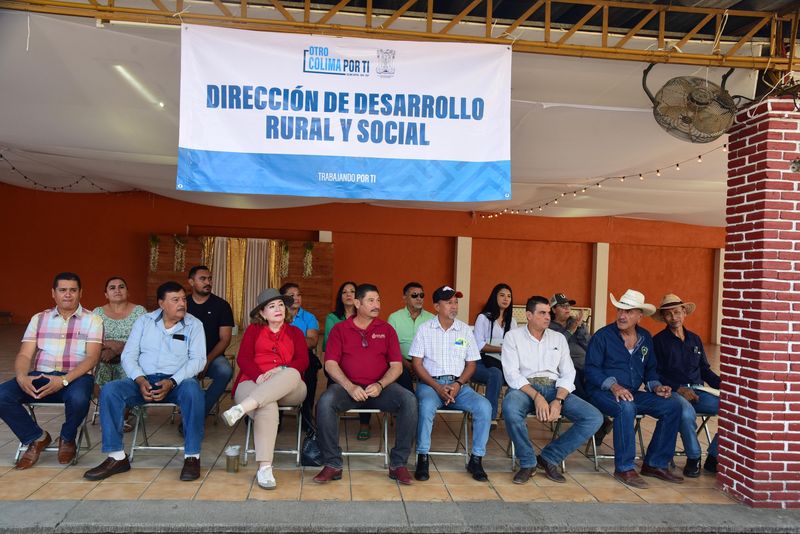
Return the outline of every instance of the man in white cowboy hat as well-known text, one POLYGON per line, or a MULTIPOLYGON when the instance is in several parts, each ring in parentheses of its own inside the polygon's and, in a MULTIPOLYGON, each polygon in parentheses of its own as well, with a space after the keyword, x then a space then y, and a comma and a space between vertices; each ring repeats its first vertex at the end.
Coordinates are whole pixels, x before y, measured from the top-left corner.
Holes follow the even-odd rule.
POLYGON ((636 414, 645 414, 657 418, 658 422, 644 458, 641 474, 674 483, 682 483, 684 479, 668 470, 674 454, 681 416, 681 404, 671 395, 672 389, 659 381, 652 339, 648 331, 638 325, 642 317, 655 314, 655 306, 647 303, 642 293, 629 288, 618 301, 611 293, 610 298, 616 309, 616 321, 598 330, 590 341, 586 357, 586 388, 592 402, 602 413, 613 418, 613 437, 615 456, 615 478, 627 485, 644 489, 648 484, 636 473, 634 460, 636 452, 634 427, 636 414), (639 391, 643 384, 646 390, 639 391))
MULTIPOLYGON (((719 396, 701 389, 705 383, 718 390, 721 378, 711 369, 700 337, 684 327, 685 318, 693 313, 696 307, 693 302, 684 302, 676 294, 668 294, 663 297, 659 310, 652 318, 667 324, 666 328, 654 336, 653 340, 657 361, 657 369, 662 382, 677 392, 676 397, 682 405, 682 415, 680 427, 680 433, 687 459, 683 475, 694 478, 700 476, 701 447, 696 433, 696 413, 717 414, 719 410, 719 396)), ((705 469, 715 474, 717 461, 717 437, 715 436, 709 445, 705 469)))

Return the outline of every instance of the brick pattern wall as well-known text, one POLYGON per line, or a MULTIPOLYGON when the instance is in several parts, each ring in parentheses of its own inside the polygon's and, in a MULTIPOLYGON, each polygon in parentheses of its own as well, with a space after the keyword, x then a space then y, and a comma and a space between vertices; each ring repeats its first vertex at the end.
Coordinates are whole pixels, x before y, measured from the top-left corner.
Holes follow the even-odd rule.
POLYGON ((800 116, 791 100, 773 99, 762 103, 740 113, 730 133, 728 146, 727 235, 724 276, 721 363, 722 382, 719 424, 720 449, 718 482, 727 493, 754 507, 800 508, 800 213, 798 209, 800 174, 789 171, 790 161, 800 157, 800 116))

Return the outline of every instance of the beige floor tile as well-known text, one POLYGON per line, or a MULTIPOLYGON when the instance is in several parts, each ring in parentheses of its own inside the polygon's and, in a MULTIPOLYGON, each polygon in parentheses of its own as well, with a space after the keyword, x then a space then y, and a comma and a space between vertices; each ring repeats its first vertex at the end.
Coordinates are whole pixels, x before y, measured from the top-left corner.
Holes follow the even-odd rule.
POLYGON ((183 482, 178 480, 173 481, 155 482, 150 484, 140 497, 143 500, 193 500, 199 489, 199 484, 183 482))
POLYGON ((34 467, 24 470, 10 469, 0 477, 0 483, 4 485, 19 482, 39 482, 43 483, 51 480, 62 472, 64 468, 34 466, 34 467))
POLYGON ((232 485, 245 485, 250 486, 255 478, 255 471, 240 471, 237 473, 227 473, 226 471, 212 470, 207 476, 203 482, 206 483, 232 485))
MULTIPOLYGON (((154 481, 159 482, 173 482, 180 481, 180 478, 181 469, 171 468, 165 468, 160 471, 154 481)), ((184 484, 195 484, 200 485, 205 479, 209 471, 208 469, 201 469, 200 477, 197 481, 185 482, 181 481, 184 484)))
POLYGON ((639 489, 634 488, 631 490, 647 502, 653 504, 678 503, 689 503, 691 502, 681 489, 667 488, 661 488, 639 489))
POLYGON ((361 484, 351 483, 351 493, 353 501, 397 501, 401 500, 401 495, 396 482, 392 485, 374 484, 361 484))
POLYGON ((497 471, 487 472, 490 481, 493 486, 502 486, 513 485, 513 478, 516 472, 505 470, 507 471, 497 471))
POLYGON ((396 482, 388 477, 388 471, 383 471, 350 470, 350 480, 352 485, 364 485, 397 486, 396 482))
POLYGON ((444 471, 439 473, 446 485, 465 485, 481 487, 482 486, 486 486, 486 482, 482 482, 474 480, 471 474, 465 471, 444 471))
POLYGON ((251 500, 291 500, 296 501, 300 499, 301 489, 301 484, 299 480, 293 481, 285 481, 276 474, 277 488, 270 490, 265 490, 254 483, 252 487, 248 498, 251 500))
POLYGON ((149 483, 156 479, 162 470, 157 468, 133 468, 126 472, 114 475, 113 480, 114 483, 149 483))
POLYGON ((75 465, 63 470, 51 480, 51 483, 74 483, 87 482, 87 479, 83 478, 84 473, 88 470, 94 467, 94 465, 75 465))
POLYGON ((729 497, 719 490, 711 489, 698 489, 700 490, 686 491, 684 494, 691 502, 699 504, 736 504, 735 500, 729 497))
POLYGON ((453 501, 480 501, 499 500, 500 498, 496 491, 485 483, 479 483, 482 485, 469 485, 447 484, 447 488, 451 495, 453 501))
POLYGON ((549 499, 554 502, 596 502, 597 500, 594 495, 581 486, 576 484, 560 484, 556 486, 541 488, 549 499))
POLYGON ((400 490, 403 500, 408 501, 441 502, 450 502, 452 499, 444 484, 428 482, 416 482, 410 486, 400 486, 400 490))
POLYGON ((507 485, 495 485, 494 488, 502 500, 509 502, 521 502, 544 501, 550 501, 549 497, 547 497, 545 489, 530 483, 522 485, 513 484, 507 485))
POLYGON ((136 482, 138 483, 116 483, 106 480, 97 485, 95 488, 84 497, 87 500, 137 500, 150 483, 136 482))
POLYGON ((252 485, 235 485, 220 483, 207 482, 202 484, 199 490, 195 496, 195 500, 235 501, 243 501, 247 499, 252 485))
POLYGON ((0 477, 0 500, 23 500, 43 486, 45 482, 36 480, 7 482, 3 483, 3 479, 0 477))
POLYGON ((306 501, 321 501, 325 500, 340 501, 351 501, 351 496, 349 481, 336 481, 323 484, 318 484, 304 480, 301 492, 301 500, 306 501))
POLYGON ((573 473, 572 478, 575 482, 587 488, 594 487, 617 487, 620 483, 611 476, 605 473, 593 473, 573 473))
POLYGON ((611 503, 645 503, 644 499, 626 487, 618 483, 618 487, 614 488, 606 487, 593 487, 589 489, 590 493, 600 502, 611 503))
POLYGON ((100 483, 97 482, 83 481, 85 482, 51 482, 44 485, 38 490, 28 497, 28 500, 81 500, 100 483))

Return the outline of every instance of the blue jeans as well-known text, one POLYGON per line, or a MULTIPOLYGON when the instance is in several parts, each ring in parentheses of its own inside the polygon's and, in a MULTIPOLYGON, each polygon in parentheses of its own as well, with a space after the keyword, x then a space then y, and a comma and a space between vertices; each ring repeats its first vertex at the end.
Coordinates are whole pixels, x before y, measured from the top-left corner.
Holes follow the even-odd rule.
POLYGON ((485 397, 489 402, 492 408, 491 415, 491 419, 496 419, 498 415, 498 404, 501 389, 504 383, 504 377, 501 369, 494 367, 488 367, 479 359, 476 363, 476 369, 471 379, 472 381, 486 386, 486 393, 485 397))
MULTIPOLYGON (((124 414, 126 407, 138 406, 146 403, 140 392, 140 387, 130 378, 108 382, 101 390, 100 401, 102 407, 100 413, 102 436, 102 453, 124 451, 123 434, 124 414)), ((190 378, 184 380, 175 388, 170 391, 162 402, 175 403, 180 407, 185 440, 184 449, 185 454, 199 454, 204 434, 203 391, 196 379, 190 378)), ((165 374, 155 374, 144 377, 152 384, 170 377, 165 374)))
POLYGON ((621 472, 628 471, 635 468, 634 462, 636 454, 635 417, 639 414, 649 415, 658 419, 654 433, 644 458, 644 463, 655 468, 667 468, 673 458, 681 419, 681 406, 675 393, 669 398, 660 397, 653 393, 640 391, 633 392, 634 401, 617 401, 611 391, 598 390, 592 393, 591 401, 602 413, 613 418, 613 439, 615 455, 615 470, 621 472))
MULTIPOLYGON (((0 417, 23 444, 27 445, 43 436, 43 430, 32 418, 28 412, 22 405, 33 402, 65 403, 65 420, 61 427, 60 436, 63 441, 75 441, 78 429, 86 417, 89 409, 94 381, 93 377, 87 374, 75 379, 66 387, 42 399, 34 399, 23 391, 14 378, 0 385, 0 417)), ((63 373, 49 373, 31 372, 28 376, 44 374, 63 376, 63 373)))
POLYGON ((390 452, 390 468, 396 468, 406 465, 414 438, 414 431, 417 425, 417 403, 413 393, 395 383, 390 384, 376 397, 371 397, 361 402, 355 401, 341 385, 332 382, 320 397, 316 410, 318 442, 322 456, 323 465, 342 470, 343 462, 339 443, 338 414, 351 409, 377 409, 396 415, 395 438, 395 445, 390 452))
POLYGON ((233 375, 233 370, 227 359, 224 355, 220 355, 213 360, 208 367, 205 376, 212 381, 205 391, 205 415, 209 414, 217 402, 224 393, 233 375))
MULTIPOLYGON (((699 441, 696 433, 697 427, 696 413, 718 414, 719 410, 719 397, 715 396, 704 391, 694 390, 700 399, 693 403, 687 400, 682 396, 676 393, 672 393, 681 402, 682 412, 680 427, 680 433, 687 458, 692 459, 700 459, 702 453, 699 441)), ((716 457, 718 452, 718 444, 716 433, 708 448, 708 455, 716 457)))
MULTIPOLYGON (((426 384, 419 382, 417 386, 416 394, 418 402, 418 416, 416 449, 418 454, 427 454, 430 450, 432 428, 436 410, 440 408, 461 410, 471 413, 473 418, 473 429, 472 452, 475 456, 483 457, 486 453, 486 445, 488 441, 491 419, 491 405, 488 400, 476 392, 467 385, 462 387, 457 395, 454 403, 445 407, 444 403, 435 390, 426 384)), ((453 380, 435 379, 440 384, 452 384, 453 380)))
MULTIPOLYGON (((561 412, 572 424, 569 429, 547 445, 541 452, 541 457, 549 463, 558 464, 590 438, 600 427, 603 421, 601 413, 592 405, 571 393, 564 401, 561 412)), ((509 388, 503 400, 503 412, 507 431, 513 443, 522 468, 530 468, 536 466, 537 462, 535 451, 529 437, 526 421, 527 414, 535 413, 535 405, 531 397, 521 390, 509 388)), ((544 386, 532 385, 549 403, 556 397, 556 385, 544 386)))

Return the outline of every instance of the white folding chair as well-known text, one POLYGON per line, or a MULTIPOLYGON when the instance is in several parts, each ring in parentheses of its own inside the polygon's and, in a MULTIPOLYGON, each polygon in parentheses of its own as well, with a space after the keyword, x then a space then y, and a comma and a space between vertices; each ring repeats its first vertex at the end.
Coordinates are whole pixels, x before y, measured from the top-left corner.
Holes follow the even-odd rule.
MULTIPOLYGON (((302 404, 295 406, 278 406, 279 412, 284 412, 295 411, 297 418, 296 447, 293 449, 275 449, 273 453, 280 454, 291 454, 295 455, 296 465, 300 467, 301 459, 302 437, 302 404)), ((249 455, 255 454, 255 449, 250 447, 252 433, 253 431, 253 419, 247 416, 246 431, 246 439, 242 461, 242 465, 247 465, 249 461, 249 455)))
MULTIPOLYGON (((599 472, 599 459, 614 459, 615 455, 599 454, 597 452, 598 444, 596 443, 594 435, 592 435, 589 442, 586 447, 585 454, 594 459, 595 470, 599 472), (591 445, 592 451, 591 457, 589 454, 588 450, 591 445)), ((645 453, 645 449, 641 426, 644 415, 642 414, 635 415, 635 425, 634 430, 638 439, 641 455, 636 455, 635 460, 644 457, 645 453)))
MULTIPOLYGON (((91 447, 91 443, 88 431, 88 413, 87 416, 81 424, 76 441, 77 450, 74 458, 70 465, 77 465, 82 448, 88 451, 91 447), (85 447, 80 446, 85 441, 85 447)), ((35 413, 35 408, 57 407, 61 407, 63 412, 65 403, 33 402, 31 403, 23 404, 35 422, 37 421, 35 413)), ((29 447, 20 442, 17 447, 14 459, 15 464, 26 450, 29 447)), ((46 451, 53 452, 58 452, 58 445, 53 445, 42 450, 46 451)))
POLYGON ((174 421, 174 417, 178 407, 177 403, 162 402, 157 403, 146 403, 133 407, 132 411, 135 417, 135 421, 129 457, 129 461, 133 462, 135 451, 140 450, 152 450, 171 451, 176 452, 185 450, 183 444, 179 445, 150 445, 146 426, 147 410, 151 408, 168 407, 172 408, 171 418, 171 422, 174 421), (138 445, 137 442, 140 426, 141 428, 143 445, 138 445))
MULTIPOLYGON (((390 414, 377 409, 364 409, 355 409, 347 410, 344 414, 359 414, 364 413, 377 414, 382 421, 382 442, 379 446, 379 450, 374 452, 368 451, 343 451, 342 456, 379 456, 384 458, 384 468, 388 467, 389 463, 388 434, 388 422, 390 414)), ((339 414, 340 418, 342 414, 339 414)))

